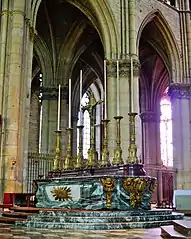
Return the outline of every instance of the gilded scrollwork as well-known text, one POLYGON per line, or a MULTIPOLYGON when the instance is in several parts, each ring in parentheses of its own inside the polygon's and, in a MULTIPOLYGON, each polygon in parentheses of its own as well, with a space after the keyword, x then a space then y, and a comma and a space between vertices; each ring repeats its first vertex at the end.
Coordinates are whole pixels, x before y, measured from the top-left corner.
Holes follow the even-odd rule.
POLYGON ((127 177, 122 183, 122 185, 126 192, 128 192, 130 195, 130 204, 133 208, 137 208, 139 205, 141 203, 143 194, 146 189, 148 185, 148 178, 138 177, 127 177))
POLYGON ((106 205, 107 207, 111 207, 112 201, 112 192, 114 191, 115 185, 116 184, 115 179, 109 177, 107 178, 101 178, 101 183, 102 181, 103 188, 106 194, 106 205))

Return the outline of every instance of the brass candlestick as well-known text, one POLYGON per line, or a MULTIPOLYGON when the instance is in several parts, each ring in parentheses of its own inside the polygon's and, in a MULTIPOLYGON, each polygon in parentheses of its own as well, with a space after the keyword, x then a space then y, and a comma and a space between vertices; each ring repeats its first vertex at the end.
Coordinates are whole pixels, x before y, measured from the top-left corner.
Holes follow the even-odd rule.
POLYGON ((84 126, 82 125, 78 126, 77 127, 79 131, 79 140, 78 153, 76 162, 75 169, 79 169, 83 168, 83 160, 84 162, 83 153, 83 130, 84 126))
POLYGON ((67 152, 65 160, 64 169, 65 170, 71 170, 73 169, 73 165, 72 150, 72 130, 74 129, 70 128, 67 128, 68 134, 68 139, 67 152))
POLYGON ((137 114, 138 113, 131 113, 127 114, 129 115, 129 138, 130 142, 128 151, 129 151, 129 155, 127 161, 127 163, 132 164, 137 164, 138 162, 137 151, 137 147, 135 143, 135 118, 137 114))
POLYGON ((108 123, 111 121, 109 120, 106 119, 102 120, 102 121, 104 125, 104 133, 103 148, 101 155, 100 167, 105 167, 110 166, 109 156, 108 145, 108 123))
POLYGON ((95 129, 94 122, 95 121, 91 120, 92 117, 90 116, 91 128, 90 137, 91 135, 90 144, 90 148, 88 150, 88 158, 86 163, 86 167, 88 168, 92 168, 97 166, 98 156, 95 146, 95 129))
POLYGON ((55 131, 56 133, 56 147, 54 161, 53 166, 53 170, 55 171, 59 170, 60 166, 60 155, 61 151, 60 146, 60 142, 61 130, 57 130, 55 131))
POLYGON ((114 157, 112 163, 114 165, 118 165, 123 164, 122 156, 121 141, 120 126, 120 122, 123 117, 121 116, 115 116, 114 118, 116 121, 116 148, 114 150, 114 157))

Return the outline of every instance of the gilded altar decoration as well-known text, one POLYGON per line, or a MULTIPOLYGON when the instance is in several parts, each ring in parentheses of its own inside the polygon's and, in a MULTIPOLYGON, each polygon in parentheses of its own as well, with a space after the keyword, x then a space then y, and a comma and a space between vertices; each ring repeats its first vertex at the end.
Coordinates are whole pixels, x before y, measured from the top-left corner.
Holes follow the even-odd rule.
POLYGON ((107 207, 111 207, 112 199, 112 192, 114 191, 115 185, 115 180, 111 178, 101 178, 101 181, 103 185, 103 188, 106 194, 106 205, 107 207))
POLYGON ((133 208, 137 208, 139 205, 141 203, 143 194, 147 187, 148 183, 148 179, 146 178, 139 177, 133 178, 135 177, 127 177, 122 183, 122 185, 126 192, 128 192, 130 195, 130 204, 133 208))
POLYGON ((68 200, 66 201, 71 200, 72 200, 71 193, 71 189, 67 187, 54 187, 52 191, 51 192, 53 195, 55 199, 56 200, 60 200, 58 201, 64 200, 62 201, 68 200))
POLYGON ((150 186, 149 185, 149 190, 152 194, 157 186, 157 182, 155 178, 153 179, 151 179, 150 186))

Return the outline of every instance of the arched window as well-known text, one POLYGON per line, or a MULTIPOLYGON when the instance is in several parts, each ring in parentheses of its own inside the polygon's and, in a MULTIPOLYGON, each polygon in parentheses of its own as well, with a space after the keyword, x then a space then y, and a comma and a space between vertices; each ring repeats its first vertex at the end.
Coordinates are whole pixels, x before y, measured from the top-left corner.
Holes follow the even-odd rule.
POLYGON ((160 102, 160 109, 161 113, 160 120, 160 136, 161 154, 161 158, 164 165, 172 167, 173 165, 173 154, 172 135, 172 116, 171 103, 169 98, 167 94, 167 90, 166 90, 160 102))
MULTIPOLYGON (((90 147, 90 121, 89 112, 86 110, 83 115, 83 126, 84 124, 83 133, 83 154, 84 158, 87 158, 88 156, 88 150, 90 147)), ((85 106, 89 101, 89 97, 87 93, 85 93, 82 98, 81 103, 82 106, 85 106)), ((79 144, 79 133, 77 130, 77 147, 79 144)), ((80 116, 80 112, 78 112, 78 119, 81 117, 80 116)), ((79 119, 78 121, 78 125, 79 123, 79 119)), ((78 149, 77 150, 78 152, 78 149)))

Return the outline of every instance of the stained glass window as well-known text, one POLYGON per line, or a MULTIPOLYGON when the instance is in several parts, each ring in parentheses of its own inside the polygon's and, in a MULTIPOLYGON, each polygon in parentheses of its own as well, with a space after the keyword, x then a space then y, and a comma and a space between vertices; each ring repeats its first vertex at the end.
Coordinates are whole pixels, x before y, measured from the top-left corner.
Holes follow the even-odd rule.
POLYGON ((164 95, 161 100, 160 105, 161 114, 160 119, 160 137, 161 153, 161 157, 162 161, 165 166, 173 166, 173 154, 172 135, 172 114, 171 103, 166 91, 164 95))

